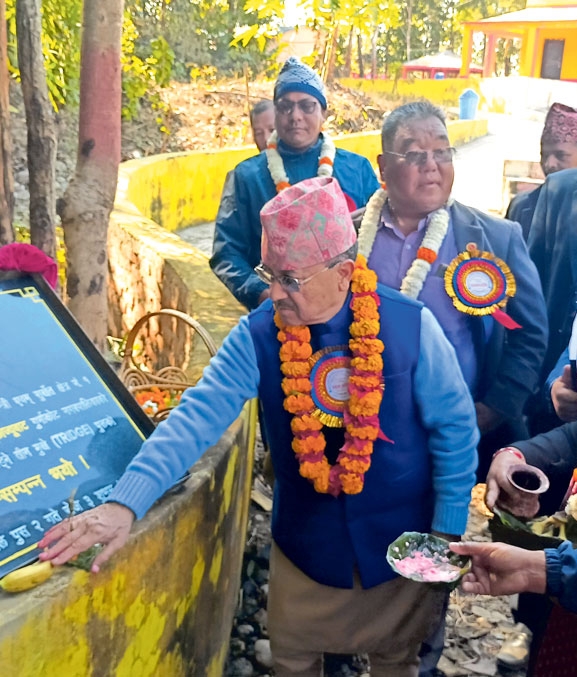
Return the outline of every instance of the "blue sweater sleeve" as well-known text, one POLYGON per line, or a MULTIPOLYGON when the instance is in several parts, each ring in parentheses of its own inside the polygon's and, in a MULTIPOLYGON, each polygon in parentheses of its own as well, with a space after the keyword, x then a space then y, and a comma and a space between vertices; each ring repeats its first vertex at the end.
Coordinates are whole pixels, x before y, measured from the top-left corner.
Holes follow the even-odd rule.
POLYGON ((555 549, 545 549, 547 576, 547 593, 557 598, 562 606, 574 613, 577 613, 577 551, 570 542, 565 542, 555 549))
POLYGON ((207 449, 218 441, 227 428, 239 415, 245 402, 256 396, 258 391, 259 377, 256 355, 246 315, 226 338, 222 346, 206 368, 202 378, 196 386, 185 391, 180 403, 165 421, 159 425, 131 462, 107 500, 128 506, 139 519, 144 515, 154 502, 181 477, 187 469, 195 463, 207 449))
POLYGON ((477 454, 476 449, 479 438, 474 404, 458 364, 455 351, 446 338, 438 322, 427 308, 422 308, 420 354, 414 378, 414 397, 420 411, 422 421, 429 434, 429 451, 432 457, 433 473, 433 485, 436 497, 432 528, 436 531, 449 534, 461 534, 465 531, 471 490, 475 483, 475 472, 477 465, 477 454))

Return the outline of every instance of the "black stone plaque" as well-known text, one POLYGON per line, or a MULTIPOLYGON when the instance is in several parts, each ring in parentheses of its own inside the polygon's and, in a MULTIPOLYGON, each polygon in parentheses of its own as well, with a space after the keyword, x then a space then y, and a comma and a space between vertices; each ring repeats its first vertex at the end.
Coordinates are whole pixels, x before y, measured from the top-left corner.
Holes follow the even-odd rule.
POLYGON ((40 276, 1 273, 0 281, 0 577, 38 557, 36 545, 45 531, 74 512, 79 513, 104 502, 116 482, 153 428, 152 423, 61 302, 40 276))

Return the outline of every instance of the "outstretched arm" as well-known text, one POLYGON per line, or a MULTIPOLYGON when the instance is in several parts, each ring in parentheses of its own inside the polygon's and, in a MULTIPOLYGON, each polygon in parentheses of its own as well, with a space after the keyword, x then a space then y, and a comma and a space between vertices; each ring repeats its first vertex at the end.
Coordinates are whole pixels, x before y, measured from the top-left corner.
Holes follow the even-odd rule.
POLYGON ((454 350, 446 338, 438 322, 427 308, 421 310, 421 336, 419 358, 413 382, 414 396, 423 424, 428 432, 428 446, 432 461, 435 502, 432 529, 438 534, 453 538, 464 533, 467 519, 471 490, 475 482, 475 471, 477 464, 476 447, 479 439, 473 402, 460 370, 454 350))
POLYGON ((66 520, 50 529, 38 544, 40 548, 48 548, 39 558, 62 564, 97 543, 106 545, 92 566, 93 572, 126 542, 134 519, 140 519, 157 499, 161 497, 208 448, 217 442, 228 426, 238 417, 245 401, 257 395, 259 374, 255 353, 246 316, 227 336, 221 348, 204 371, 203 377, 196 386, 185 391, 180 403, 142 446, 110 494, 107 503, 74 517, 73 521, 66 520))
POLYGON ((529 551, 502 543, 487 543, 455 542, 450 545, 452 551, 458 554, 472 557, 472 567, 471 572, 465 575, 461 585, 464 591, 471 593, 497 596, 526 592, 545 593, 547 580, 545 552, 541 551, 529 551))

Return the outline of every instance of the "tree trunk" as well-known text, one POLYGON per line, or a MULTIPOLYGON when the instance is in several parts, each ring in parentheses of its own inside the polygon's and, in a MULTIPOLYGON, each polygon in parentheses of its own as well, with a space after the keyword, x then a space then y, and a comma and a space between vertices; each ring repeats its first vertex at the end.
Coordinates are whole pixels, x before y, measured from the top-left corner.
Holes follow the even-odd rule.
POLYGON ((411 57, 411 35, 412 13, 412 0, 407 0, 407 11, 406 34, 406 60, 409 61, 411 57))
POLYGON ((351 26, 348 39, 345 59, 344 72, 344 77, 351 77, 352 65, 352 56, 353 46, 354 30, 355 30, 353 26, 351 26))
POLYGON ((336 59, 339 31, 339 25, 337 22, 334 26, 331 39, 327 65, 326 70, 325 82, 330 83, 334 81, 334 75, 336 59))
POLYGON ((362 80, 364 77, 364 68, 362 50, 362 37, 360 31, 357 34, 357 44, 358 60, 359 76, 362 80))
POLYGON ((11 165, 11 147, 9 101, 9 83, 7 53, 7 33, 5 11, 5 0, 0 0, 0 246, 14 241, 15 237, 12 224, 13 210, 13 177, 11 165))
POLYGON ((109 216, 114 204, 120 158, 121 140, 121 81, 120 52, 123 9, 123 0, 84 0, 81 60, 80 106, 78 155, 75 172, 59 205, 68 257, 67 288, 70 310, 99 349, 104 349, 107 331, 107 237, 109 216))
POLYGON ((56 138, 54 118, 54 111, 49 99, 41 42, 41 21, 39 0, 17 0, 16 5, 16 18, 18 57, 27 126, 27 157, 29 176, 31 243, 55 259, 55 178, 56 138))
POLYGON ((371 79, 374 80, 377 78, 377 42, 379 30, 378 23, 374 29, 371 40, 371 79))
POLYGON ((504 57, 503 55, 504 63, 504 76, 506 77, 510 76, 511 72, 511 54, 512 40, 507 38, 504 42, 504 57))

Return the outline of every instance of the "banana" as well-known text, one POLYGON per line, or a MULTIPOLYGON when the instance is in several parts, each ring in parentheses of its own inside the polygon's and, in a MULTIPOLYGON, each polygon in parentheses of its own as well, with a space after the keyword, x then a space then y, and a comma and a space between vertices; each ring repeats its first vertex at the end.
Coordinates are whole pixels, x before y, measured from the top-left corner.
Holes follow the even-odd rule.
POLYGON ((16 570, 8 574, 0 580, 0 586, 5 592, 13 593, 25 591, 35 587, 49 579, 52 575, 54 571, 53 565, 48 561, 34 563, 16 570))

